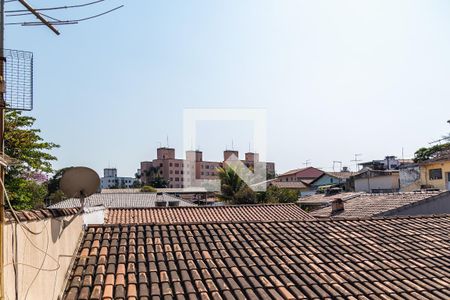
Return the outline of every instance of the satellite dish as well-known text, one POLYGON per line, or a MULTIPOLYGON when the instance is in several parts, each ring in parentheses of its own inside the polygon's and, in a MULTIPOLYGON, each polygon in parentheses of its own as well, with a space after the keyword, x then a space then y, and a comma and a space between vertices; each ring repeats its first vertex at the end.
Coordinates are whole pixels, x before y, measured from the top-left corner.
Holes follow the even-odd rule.
POLYGON ((67 197, 74 198, 79 198, 81 206, 77 213, 68 221, 64 220, 63 223, 63 229, 70 225, 74 219, 84 211, 84 201, 85 197, 88 197, 97 192, 100 185, 100 179, 97 173, 93 170, 89 168, 85 167, 73 167, 64 171, 64 172, 60 181, 60 188, 67 197))
POLYGON ((93 170, 89 168, 85 167, 73 167, 64 171, 60 183, 60 188, 67 197, 74 198, 78 198, 83 199, 90 196, 98 191, 100 184, 100 179, 97 173, 93 170))

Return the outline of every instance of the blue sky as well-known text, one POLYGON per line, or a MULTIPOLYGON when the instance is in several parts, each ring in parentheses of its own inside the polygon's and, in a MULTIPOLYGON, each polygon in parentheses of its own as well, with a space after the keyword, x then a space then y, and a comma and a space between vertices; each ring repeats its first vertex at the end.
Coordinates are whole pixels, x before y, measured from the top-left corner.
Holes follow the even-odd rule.
MULTIPOLYGON (((35 117, 44 137, 61 145, 55 153, 59 159, 56 168, 74 165, 90 166, 100 172, 103 167, 114 166, 122 176, 133 175, 142 160, 154 159, 157 145, 169 143, 182 156, 182 117, 184 108, 266 108, 268 118, 268 159, 276 163, 277 173, 300 166, 309 158, 315 166, 330 170, 335 159, 349 166, 354 153, 363 153, 363 160, 382 158, 386 155, 401 155, 403 146, 406 157, 411 156, 415 150, 449 131, 450 107, 450 1, 262 1, 181 1, 124 1, 124 8, 101 18, 72 26, 59 26, 62 36, 56 36, 43 27, 6 27, 6 47, 33 51, 35 58, 35 108, 30 114, 35 117)), ((230 125, 213 122, 199 126, 199 146, 207 160, 220 160, 224 147, 231 147, 231 139, 235 148, 243 153, 251 147, 252 126, 248 123, 230 125)), ((98 6, 59 15, 77 17, 96 13, 122 3, 116 0, 110 0, 98 6)), ((62 1, 30 1, 35 6, 40 3, 58 4, 62 1)))

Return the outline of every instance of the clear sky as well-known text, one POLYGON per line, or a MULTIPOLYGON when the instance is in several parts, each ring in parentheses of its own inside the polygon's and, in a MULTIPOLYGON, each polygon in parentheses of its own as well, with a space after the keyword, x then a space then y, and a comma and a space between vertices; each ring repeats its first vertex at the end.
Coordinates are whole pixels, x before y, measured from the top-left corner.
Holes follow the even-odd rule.
MULTIPOLYGON (((154 159, 157 145, 169 143, 182 156, 182 117, 184 108, 266 108, 268 118, 268 159, 276 163, 277 173, 299 167, 309 158, 314 166, 330 170, 335 159, 349 165, 354 153, 363 153, 362 160, 378 159, 388 155, 401 156, 403 146, 405 157, 412 156, 415 150, 449 132, 450 103, 450 2, 446 0, 411 1, 343 1, 257 0, 187 1, 126 1, 110 0, 98 6, 53 15, 79 17, 90 15, 123 3, 124 8, 101 18, 72 26, 59 26, 62 36, 56 36, 44 27, 6 27, 6 48, 34 51, 35 61, 35 108, 30 114, 36 117, 44 138, 62 145, 55 153, 59 159, 55 168, 76 165, 90 166, 100 172, 105 166, 117 167, 120 176, 132 176, 142 161, 154 159)), ((225 147, 230 148, 233 139, 234 148, 244 152, 251 148, 251 123, 232 125, 219 123, 200 124, 198 147, 203 150, 205 159, 220 160, 225 147)), ((82 3, 82 1, 30 0, 30 4, 44 6, 64 3, 82 3)))

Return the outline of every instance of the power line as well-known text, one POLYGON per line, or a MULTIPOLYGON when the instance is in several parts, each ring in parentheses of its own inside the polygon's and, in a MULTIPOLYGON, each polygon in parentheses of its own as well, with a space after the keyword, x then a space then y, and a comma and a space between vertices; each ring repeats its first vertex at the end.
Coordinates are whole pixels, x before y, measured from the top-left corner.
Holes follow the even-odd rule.
MULTIPOLYGON (((88 6, 96 4, 102 2, 106 1, 104 0, 97 0, 87 3, 86 3, 75 5, 64 6, 54 7, 40 8, 36 8, 35 11, 39 11, 58 10, 75 8, 79 8, 88 6)), ((11 13, 17 13, 26 12, 26 15, 28 15, 31 13, 26 9, 22 9, 20 10, 6 10, 5 12, 6 14, 11 13)))

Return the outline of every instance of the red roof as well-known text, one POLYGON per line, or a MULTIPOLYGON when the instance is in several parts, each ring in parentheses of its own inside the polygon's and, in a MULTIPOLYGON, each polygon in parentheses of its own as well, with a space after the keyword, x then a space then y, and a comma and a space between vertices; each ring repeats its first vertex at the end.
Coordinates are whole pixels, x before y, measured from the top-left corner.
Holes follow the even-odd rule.
POLYGON ((324 172, 316 168, 312 167, 306 167, 308 168, 304 168, 291 170, 287 172, 280 175, 278 176, 281 177, 290 176, 294 176, 294 174, 297 178, 304 179, 315 179, 319 177, 324 174, 324 172))

